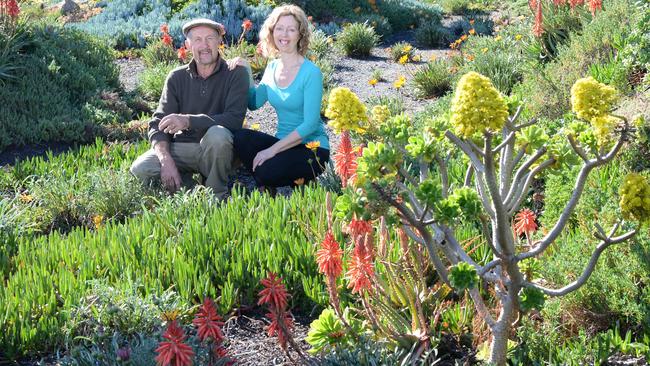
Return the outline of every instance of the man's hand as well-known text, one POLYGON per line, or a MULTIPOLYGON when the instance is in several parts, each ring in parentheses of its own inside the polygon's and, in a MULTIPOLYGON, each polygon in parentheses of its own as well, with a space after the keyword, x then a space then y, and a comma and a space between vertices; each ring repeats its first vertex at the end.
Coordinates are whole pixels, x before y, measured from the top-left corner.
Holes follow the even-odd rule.
POLYGON ((159 130, 172 135, 189 128, 190 124, 189 116, 180 114, 169 114, 162 118, 158 126, 159 130))
POLYGON ((182 183, 182 179, 173 159, 169 158, 161 161, 161 168, 160 175, 161 181, 163 185, 169 192, 173 193, 180 189, 182 183))
POLYGON ((259 151, 255 157, 253 161, 252 168, 253 171, 255 171, 256 167, 263 164, 266 161, 274 157, 277 153, 273 147, 271 147, 264 150, 259 151))

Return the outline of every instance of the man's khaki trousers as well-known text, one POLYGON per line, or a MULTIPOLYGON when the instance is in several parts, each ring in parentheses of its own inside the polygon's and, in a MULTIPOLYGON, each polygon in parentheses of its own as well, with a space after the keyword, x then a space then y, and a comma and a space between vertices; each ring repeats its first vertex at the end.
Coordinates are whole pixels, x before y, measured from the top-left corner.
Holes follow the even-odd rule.
MULTIPOLYGON (((214 126, 208 129, 199 143, 170 143, 170 153, 181 175, 187 176, 188 173, 200 173, 204 178, 204 185, 211 188, 217 196, 222 197, 228 190, 227 183, 232 170, 233 152, 233 135, 227 128, 220 126, 214 126)), ((161 163, 152 148, 135 160, 130 169, 131 173, 147 184, 153 179, 160 179, 161 163)))

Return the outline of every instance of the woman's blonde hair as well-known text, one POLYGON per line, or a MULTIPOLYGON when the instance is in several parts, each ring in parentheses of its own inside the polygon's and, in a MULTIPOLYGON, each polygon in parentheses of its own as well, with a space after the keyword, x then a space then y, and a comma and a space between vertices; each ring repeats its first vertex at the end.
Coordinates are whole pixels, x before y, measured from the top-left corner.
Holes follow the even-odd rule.
POLYGON ((278 50, 274 43, 273 34, 274 28, 280 17, 290 15, 294 17, 299 25, 299 38, 297 46, 299 55, 305 56, 308 50, 311 33, 309 22, 305 13, 301 8, 295 5, 282 5, 274 9, 264 22, 259 36, 261 49, 264 56, 267 57, 274 57, 278 55, 278 50))

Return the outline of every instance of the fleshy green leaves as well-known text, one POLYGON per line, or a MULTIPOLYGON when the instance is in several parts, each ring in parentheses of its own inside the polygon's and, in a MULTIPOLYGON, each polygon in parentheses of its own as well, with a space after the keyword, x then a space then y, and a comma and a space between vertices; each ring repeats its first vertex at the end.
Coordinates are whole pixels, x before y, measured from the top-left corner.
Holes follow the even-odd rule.
POLYGON ((461 292, 467 289, 471 289, 475 287, 478 283, 479 278, 476 270, 473 266, 468 263, 464 262, 459 262, 459 263, 451 267, 448 277, 451 285, 456 291, 461 292))
POLYGON ((525 287, 520 290, 519 295, 519 304, 521 311, 525 312, 529 311, 533 309, 540 309, 544 306, 545 298, 543 292, 535 288, 525 287))
POLYGON ((306 338, 304 339, 313 347, 308 351, 313 354, 317 353, 329 346, 333 346, 339 343, 344 339, 345 333, 344 325, 336 316, 333 310, 328 308, 324 310, 319 317, 310 324, 310 329, 306 338))

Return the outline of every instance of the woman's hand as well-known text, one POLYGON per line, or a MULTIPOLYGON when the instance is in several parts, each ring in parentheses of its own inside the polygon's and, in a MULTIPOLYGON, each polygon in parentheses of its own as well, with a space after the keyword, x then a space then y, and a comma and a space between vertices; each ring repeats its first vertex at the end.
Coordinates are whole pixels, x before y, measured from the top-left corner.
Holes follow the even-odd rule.
POLYGON ((227 60, 226 61, 228 65, 229 70, 233 70, 234 69, 238 66, 242 66, 246 68, 250 68, 250 64, 249 63, 245 58, 239 57, 235 57, 235 58, 227 60))
POLYGON ((263 164, 266 161, 274 157, 277 153, 273 147, 271 147, 264 150, 259 151, 253 160, 252 169, 254 172, 256 168, 256 167, 263 164))

